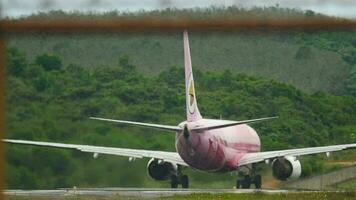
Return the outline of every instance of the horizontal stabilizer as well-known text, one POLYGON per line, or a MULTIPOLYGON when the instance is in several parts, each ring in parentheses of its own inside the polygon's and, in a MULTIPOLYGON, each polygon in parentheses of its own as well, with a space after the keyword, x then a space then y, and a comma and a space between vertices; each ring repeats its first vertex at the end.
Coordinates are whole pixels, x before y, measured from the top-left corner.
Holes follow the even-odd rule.
POLYGON ((145 127, 159 129, 163 130, 176 131, 182 131, 182 128, 181 128, 177 126, 164 125, 156 124, 145 123, 129 121, 119 120, 112 119, 100 118, 94 117, 90 117, 90 119, 98 120, 102 121, 106 121, 111 122, 125 124, 129 125, 145 127))
POLYGON ((259 122, 268 120, 278 118, 276 115, 275 117, 271 117, 255 119, 250 120, 236 121, 223 121, 220 123, 211 125, 196 127, 197 128, 193 128, 190 130, 197 131, 201 131, 214 129, 223 128, 231 126, 234 126, 243 124, 247 124, 259 122))

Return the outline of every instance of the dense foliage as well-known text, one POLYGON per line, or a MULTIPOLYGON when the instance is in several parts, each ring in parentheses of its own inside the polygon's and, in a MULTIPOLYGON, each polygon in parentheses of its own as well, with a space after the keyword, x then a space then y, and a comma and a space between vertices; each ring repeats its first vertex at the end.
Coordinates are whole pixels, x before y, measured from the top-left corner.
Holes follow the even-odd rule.
POLYGON ((299 19, 323 19, 344 20, 341 19, 329 17, 322 14, 316 13, 310 10, 305 11, 297 9, 279 7, 277 4, 276 6, 266 7, 255 7, 247 9, 239 6, 214 6, 199 8, 200 7, 183 9, 171 8, 152 10, 140 10, 135 12, 114 10, 106 12, 103 12, 99 14, 95 12, 84 12, 76 10, 68 12, 60 10, 54 10, 47 12, 39 12, 28 16, 20 17, 20 20, 43 20, 45 21, 70 19, 71 20, 93 19, 94 18, 102 20, 110 20, 119 18, 122 19, 140 19, 149 17, 151 19, 170 19, 185 18, 204 19, 229 18, 250 19, 252 15, 257 19, 281 19, 281 17, 299 19))
MULTIPOLYGON (((157 76, 145 76, 130 61, 128 56, 121 56, 114 66, 88 68, 76 65, 63 65, 60 58, 49 54, 41 55, 32 60, 27 60, 25 55, 19 50, 11 48, 7 53, 8 72, 6 97, 7 101, 7 138, 22 139, 96 145, 174 151, 174 134, 148 129, 120 126, 89 120, 88 117, 95 116, 175 125, 185 119, 184 77, 183 66, 167 68, 157 76)), ((308 94, 296 89, 295 87, 264 78, 226 71, 218 72, 204 72, 196 70, 195 74, 197 95, 200 109, 204 117, 237 120, 271 116, 280 116, 278 120, 252 125, 260 134, 264 151, 268 150, 356 142, 356 98, 348 96, 333 96, 320 92, 308 94)), ((126 158, 103 156, 93 159, 91 155, 74 151, 12 145, 7 145, 7 184, 9 188, 45 188, 81 186, 168 186, 149 179, 146 174, 146 160, 129 163, 126 158)), ((235 178, 228 175, 208 175, 190 171, 193 186, 203 185, 213 187, 232 185, 235 178)), ((308 174, 321 169, 320 163, 313 161, 302 164, 308 174)))
MULTIPOLYGON (((197 68, 204 71, 213 70, 228 70, 241 72, 250 75, 256 75, 274 79, 280 82, 290 84, 304 91, 313 92, 321 91, 337 95, 356 95, 356 35, 353 29, 342 29, 332 30, 328 29, 314 30, 282 30, 260 29, 261 30, 215 31, 210 30, 202 32, 190 31, 191 47, 194 62, 197 68)), ((129 55, 133 64, 137 65, 143 73, 157 75, 168 66, 175 65, 181 62, 182 39, 181 32, 174 32, 163 33, 141 32, 127 34, 123 32, 115 33, 74 33, 66 34, 42 33, 12 34, 8 36, 8 45, 24 50, 28 58, 32 60, 40 55, 49 53, 63 58, 63 64, 68 65, 72 63, 85 67, 112 66, 117 64, 116 58, 125 54, 129 55)), ((217 7, 190 9, 171 9, 148 11, 141 11, 130 13, 114 11, 100 14, 92 13, 53 11, 46 13, 42 12, 17 20, 40 20, 38 21, 94 19, 99 20, 150 18, 169 19, 181 19, 194 18, 207 20, 221 17, 225 19, 253 19, 265 21, 279 19, 294 19, 310 21, 315 19, 344 20, 318 14, 311 11, 304 11, 296 9, 281 8, 277 6, 246 9, 235 6, 229 7, 217 7)))
MULTIPOLYGON (((197 32, 192 31, 189 36, 193 62, 199 70, 206 71, 217 70, 221 71, 226 70, 241 72, 250 75, 256 75, 274 79, 280 82, 291 84, 301 90, 311 92, 322 91, 338 95, 356 95, 356 89, 356 70, 355 57, 356 47, 352 43, 355 39, 355 32, 347 31, 316 32, 282 31, 261 31, 197 32)), ((75 64, 88 68, 95 68, 99 66, 114 66, 117 62, 116 58, 126 55, 130 56, 131 62, 137 66, 139 70, 148 75, 157 75, 168 66, 182 64, 182 33, 170 33, 136 33, 132 34, 120 33, 103 33, 81 34, 77 33, 65 34, 38 34, 34 33, 22 34, 15 34, 8 37, 8 44, 26 52, 26 57, 31 60, 35 60, 39 56, 45 54, 55 55, 62 58, 63 65, 75 64)))

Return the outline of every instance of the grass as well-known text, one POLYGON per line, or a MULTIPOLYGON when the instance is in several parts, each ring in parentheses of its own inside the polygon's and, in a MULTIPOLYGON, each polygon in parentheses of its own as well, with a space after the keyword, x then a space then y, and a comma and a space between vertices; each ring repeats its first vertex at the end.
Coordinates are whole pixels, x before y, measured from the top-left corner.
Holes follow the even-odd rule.
POLYGON ((345 192, 341 193, 337 192, 307 192, 305 193, 288 193, 268 194, 264 193, 244 194, 194 194, 177 196, 162 198, 160 199, 173 200, 179 200, 192 199, 205 200, 209 199, 214 200, 248 200, 252 199, 267 200, 273 200, 286 199, 290 200, 299 199, 311 199, 315 200, 334 199, 356 199, 356 194, 353 192, 345 192))
MULTIPOLYGON (((324 200, 334 199, 341 200, 347 200, 356 199, 356 192, 352 191, 346 192, 303 192, 293 193, 295 192, 287 193, 283 193, 269 194, 261 192, 258 192, 250 194, 218 194, 200 193, 196 193, 185 195, 176 195, 167 197, 149 198, 147 199, 158 200, 186 200, 190 199, 203 200, 252 200, 256 199, 261 200, 297 200, 301 199, 324 200)), ((105 199, 112 200, 116 199, 121 200, 133 200, 145 198, 146 197, 127 197, 123 196, 101 197, 94 197, 74 196, 69 197, 63 197, 58 199, 74 200, 80 200, 105 199)), ((25 200, 40 199, 37 197, 22 197, 8 196, 4 199, 13 200, 25 200)), ((41 197, 42 200, 53 199, 53 197, 51 198, 41 197)))
POLYGON ((338 184, 336 186, 337 188, 346 189, 355 189, 356 187, 356 179, 352 179, 338 184))

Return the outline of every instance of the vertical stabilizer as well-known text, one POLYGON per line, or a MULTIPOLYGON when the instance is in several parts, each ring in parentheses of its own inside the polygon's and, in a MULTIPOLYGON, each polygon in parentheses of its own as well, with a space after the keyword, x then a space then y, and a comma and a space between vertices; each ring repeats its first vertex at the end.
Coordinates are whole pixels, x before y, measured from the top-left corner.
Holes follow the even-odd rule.
POLYGON ((185 30, 183 34, 184 44, 184 57, 185 71, 186 91, 186 105, 187 121, 190 121, 189 122, 198 120, 202 118, 198 108, 197 103, 195 91, 193 75, 191 62, 191 58, 189 45, 188 34, 187 30, 185 30))

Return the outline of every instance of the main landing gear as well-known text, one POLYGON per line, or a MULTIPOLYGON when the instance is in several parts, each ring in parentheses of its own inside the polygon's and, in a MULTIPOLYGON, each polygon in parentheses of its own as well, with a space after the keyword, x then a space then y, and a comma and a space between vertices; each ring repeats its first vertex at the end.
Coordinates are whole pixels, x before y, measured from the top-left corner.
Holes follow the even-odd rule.
POLYGON ((172 175, 171 178, 171 188, 178 188, 178 185, 181 184, 182 186, 182 188, 189 188, 189 180, 187 175, 183 175, 179 173, 178 175, 172 175))
POLYGON ((238 179, 236 182, 236 188, 238 189, 240 188, 245 189, 249 189, 253 183, 256 189, 261 189, 262 184, 262 180, 261 175, 256 175, 256 172, 255 165, 253 165, 251 170, 249 170, 249 174, 244 175, 244 178, 242 179, 238 179))
POLYGON ((243 179, 238 179, 236 183, 236 188, 238 189, 240 188, 245 189, 249 189, 251 186, 251 184, 254 184, 256 189, 261 189, 262 183, 261 175, 257 175, 252 178, 251 177, 250 175, 245 175, 243 179))

